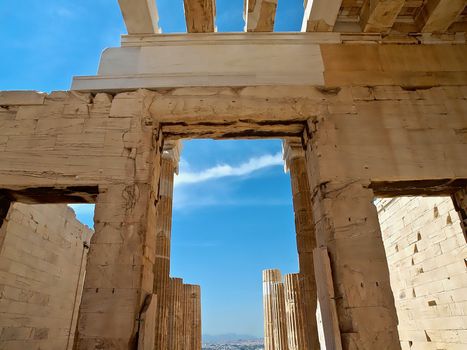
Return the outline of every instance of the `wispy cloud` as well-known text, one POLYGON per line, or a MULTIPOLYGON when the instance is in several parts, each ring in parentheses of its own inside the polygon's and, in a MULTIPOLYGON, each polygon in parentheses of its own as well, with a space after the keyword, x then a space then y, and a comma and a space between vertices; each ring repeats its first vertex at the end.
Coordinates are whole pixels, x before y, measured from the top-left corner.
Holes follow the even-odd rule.
POLYGON ((54 9, 54 14, 59 16, 60 17, 66 18, 70 18, 74 17, 74 14, 72 10, 65 7, 58 7, 54 9))
POLYGON ((177 192, 174 198, 173 209, 177 211, 181 210, 185 211, 188 209, 196 209, 217 206, 227 207, 225 206, 234 207, 254 207, 277 206, 291 206, 291 201, 279 198, 270 197, 254 198, 245 197, 247 198, 238 197, 238 195, 229 193, 228 194, 220 193, 208 194, 201 196, 198 194, 177 192))
POLYGON ((199 172, 185 172, 181 171, 179 176, 175 177, 175 185, 177 186, 185 184, 190 184, 203 182, 224 177, 241 176, 245 176, 257 171, 268 167, 282 165, 283 163, 282 154, 279 152, 273 155, 269 154, 258 157, 251 158, 246 162, 236 166, 225 164, 221 164, 204 170, 199 172))

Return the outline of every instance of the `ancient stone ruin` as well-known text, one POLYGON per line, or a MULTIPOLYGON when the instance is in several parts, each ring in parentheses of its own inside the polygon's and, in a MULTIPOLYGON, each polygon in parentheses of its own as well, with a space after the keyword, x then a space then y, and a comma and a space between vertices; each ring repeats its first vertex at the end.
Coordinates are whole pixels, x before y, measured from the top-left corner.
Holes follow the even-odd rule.
POLYGON ((63 204, 43 205, 28 205, 16 203, 11 206, 0 230, 0 323, 0 346, 6 349, 72 349, 85 275, 89 244, 93 231, 79 222, 72 210, 63 204))
MULTIPOLYGON (((391 289, 394 295, 398 322, 399 338, 404 349, 461 349, 467 345, 465 337, 465 323, 467 319, 464 309, 466 295, 465 286, 467 282, 465 236, 459 216, 450 197, 410 197, 380 199, 376 202, 389 269, 391 289)), ((325 332, 321 312, 327 313, 319 305, 314 307, 312 315, 308 313, 306 276, 301 269, 299 273, 282 276, 280 270, 264 270, 263 281, 265 350, 293 350, 326 348, 325 332), (315 332, 305 332, 312 328, 315 332)), ((319 258, 315 258, 316 280, 320 275, 318 263, 319 258)), ((327 262, 325 267, 328 278, 332 278, 332 272, 327 262)), ((315 254, 319 254, 318 247, 315 254)))
POLYGON ((273 31, 277 0, 246 0, 244 33, 215 33, 215 0, 184 0, 188 33, 165 35, 160 32, 155 0, 119 0, 129 35, 122 35, 121 46, 103 51, 97 75, 74 78, 70 91, 57 91, 46 94, 32 91, 0 91, 0 198, 1 250, 10 261, 0 265, 0 347, 4 349, 29 349, 32 343, 50 349, 73 345, 73 349, 201 349, 200 289, 169 277, 172 182, 177 166, 180 140, 198 138, 229 139, 281 138, 284 142, 285 158, 292 180, 300 271, 299 279, 288 277, 284 297, 300 285, 301 310, 284 302, 285 318, 295 319, 296 339, 305 339, 309 350, 318 347, 317 327, 323 330, 322 343, 326 349, 464 349, 466 342, 465 232, 467 216, 467 63, 465 0, 322 0, 306 1, 301 33, 277 33, 273 31), (71 242, 68 261, 61 268, 75 271, 80 265, 79 253, 87 255, 81 301, 69 294, 69 286, 76 286, 81 275, 73 273, 74 282, 57 280, 55 289, 39 291, 20 276, 34 276, 33 263, 62 262, 58 249, 39 239, 45 233, 71 242), (56 222, 47 219, 48 213, 25 208, 24 204, 58 205, 66 203, 95 203, 95 224, 89 250, 83 250, 83 238, 90 233, 85 228, 76 226, 83 233, 43 230, 45 223, 28 218, 28 209, 45 219, 52 229, 62 219, 73 222, 63 207, 57 206, 56 222), (40 254, 57 249, 56 255, 33 257, 38 245, 27 254, 12 243, 27 236, 44 248, 40 254), (55 304, 42 308, 57 297, 69 298, 65 314, 53 318, 55 304), (427 197, 445 196, 443 201, 418 206, 415 199, 387 199, 404 196, 427 197), (19 264, 22 255, 29 255, 20 268, 11 262, 11 253, 19 264), (9 239, 8 227, 24 226, 9 239), (301 324, 295 316, 304 312, 307 316, 301 324), (460 223, 464 234, 452 233, 460 223), (313 315, 320 310, 320 327, 313 315), (426 212, 434 214, 425 222, 426 212))

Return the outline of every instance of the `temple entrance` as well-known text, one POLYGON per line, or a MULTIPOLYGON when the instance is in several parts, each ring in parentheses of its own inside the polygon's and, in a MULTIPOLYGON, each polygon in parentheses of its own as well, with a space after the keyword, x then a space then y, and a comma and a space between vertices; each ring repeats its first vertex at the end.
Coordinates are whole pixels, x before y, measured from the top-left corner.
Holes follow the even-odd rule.
MULTIPOLYGON (((2 222, 12 202, 33 203, 95 203, 95 233, 91 239, 82 298, 78 314, 75 347, 81 349, 126 347, 146 349, 164 349, 162 341, 168 341, 169 325, 181 318, 170 318, 169 307, 175 297, 181 309, 182 293, 171 293, 170 284, 174 282, 183 287, 183 311, 184 337, 177 337, 178 342, 189 341, 199 349, 201 345, 200 309, 201 291, 194 285, 187 285, 187 293, 180 280, 171 281, 169 265, 174 176, 179 167, 181 139, 281 139, 284 145, 283 155, 291 176, 300 271, 308 282, 304 288, 308 301, 301 310, 315 310, 319 303, 325 348, 348 349, 355 343, 396 349, 400 346, 397 315, 390 283, 390 274, 374 197, 451 195, 465 229, 466 207, 465 178, 452 176, 462 161, 456 158, 464 144, 456 117, 446 119, 445 105, 435 105, 425 121, 420 116, 424 106, 419 99, 399 101, 400 97, 436 93, 436 89, 400 90, 395 100, 394 89, 377 90, 381 100, 371 99, 376 90, 364 86, 356 93, 354 88, 274 87, 274 95, 268 87, 241 88, 183 88, 157 91, 143 90, 115 94, 99 93, 56 92, 49 94, 30 92, 13 92, 2 95, 5 123, 0 131, 6 135, 6 146, 0 157, 2 222), (425 122, 444 127, 435 130, 439 144, 431 150, 425 146, 431 142, 434 130, 423 126, 425 122), (399 117, 403 105, 421 113, 405 115, 402 126, 399 117), (381 109, 381 104, 394 106, 385 113, 381 109), (352 114, 341 114, 351 103, 352 114)), ((293 326, 318 340, 317 326, 293 326)), ((277 338, 281 327, 272 326, 273 339, 277 338)), ((309 321, 313 322, 314 311, 306 311, 309 321)), ((22 336, 24 329, 20 328, 11 334, 22 336)), ((270 311, 281 310, 272 301, 270 311)))

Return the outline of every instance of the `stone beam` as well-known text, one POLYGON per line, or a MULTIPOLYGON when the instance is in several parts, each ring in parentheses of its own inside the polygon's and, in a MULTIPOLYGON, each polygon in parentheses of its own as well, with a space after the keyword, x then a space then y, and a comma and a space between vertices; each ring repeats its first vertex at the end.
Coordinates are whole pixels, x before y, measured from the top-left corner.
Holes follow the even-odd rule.
MULTIPOLYGON (((466 45, 431 44, 411 45, 364 43, 342 44, 343 35, 336 33, 238 33, 234 34, 206 33, 206 34, 131 36, 123 37, 123 47, 107 49, 103 52, 97 76, 74 78, 72 89, 84 91, 117 91, 142 88, 150 89, 184 87, 303 85, 325 86, 332 87, 354 85, 381 85, 424 86, 459 85, 467 83, 467 70, 465 64, 466 45), (231 64, 225 65, 227 59, 231 64)), ((383 35, 371 33, 363 37, 377 37, 382 40, 383 35)))
POLYGON ((304 15, 301 32, 332 32, 343 0, 305 0, 304 4, 305 8, 304 15))
MULTIPOLYGON (((98 93, 91 101, 87 98, 77 103, 77 97, 87 96, 74 92, 49 94, 41 106, 14 106, 8 110, 0 108, 1 115, 6 117, 0 123, 0 188, 10 190, 33 187, 105 186, 114 183, 126 183, 136 167, 140 178, 150 175, 152 162, 146 149, 151 143, 140 143, 147 138, 151 141, 160 126, 185 122, 187 135, 195 128, 194 137, 205 127, 217 122, 220 130, 228 131, 229 125, 242 122, 252 127, 239 134, 225 136, 247 137, 253 129, 257 137, 268 137, 260 131, 278 122, 283 123, 309 122, 301 135, 309 133, 316 135, 316 129, 333 130, 332 134, 323 132, 334 147, 321 148, 321 172, 328 182, 338 176, 369 179, 373 182, 389 182, 458 179, 467 178, 467 168, 462 157, 465 147, 462 131, 465 126, 465 86, 446 86, 426 88, 412 88, 409 84, 407 89, 396 86, 358 86, 334 88, 322 88, 310 86, 261 86, 237 88, 179 88, 157 91, 140 90, 111 96, 98 93), (425 147, 434 140, 438 141, 430 150, 425 147), (359 130, 359 137, 355 139, 355 130, 359 130)), ((331 44, 326 54, 330 57, 348 58, 345 62, 328 66, 337 75, 367 54, 384 57, 383 66, 371 67, 367 72, 377 73, 372 69, 398 68, 417 58, 420 71, 433 72, 442 68, 434 59, 445 51, 449 64, 458 76, 462 76, 462 60, 465 56, 465 45, 419 45, 415 47, 395 45, 356 45, 346 45, 347 55, 341 55, 331 44), (429 66, 421 58, 431 56, 429 66)))
POLYGON ((244 7, 245 31, 248 32, 272 32, 274 28, 275 19, 278 0, 245 0, 244 7))
POLYGON ((78 78, 73 81, 73 90, 86 90, 98 88, 117 90, 139 88, 175 87, 186 86, 236 86, 286 84, 304 84, 323 85, 323 65, 319 44, 309 36, 291 34, 277 35, 270 33, 253 33, 231 34, 210 33, 195 35, 160 35, 150 37, 143 47, 135 45, 134 39, 128 38, 129 42, 120 48, 111 48, 103 51, 97 77, 78 78), (293 56, 294 65, 290 64, 293 56), (227 59, 230 63, 226 64, 227 59))
POLYGON ((155 34, 160 32, 158 25, 158 14, 155 0, 118 0, 123 17, 127 28, 128 34, 132 35, 139 34, 155 34))
POLYGON ((467 0, 428 0, 422 9, 416 20, 421 32, 436 33, 441 32, 445 32, 462 12, 467 4, 467 0))
POLYGON ((360 15, 360 24, 364 32, 386 32, 390 30, 406 1, 404 0, 394 0, 390 1, 384 0, 367 0, 362 8, 362 11, 360 15))
POLYGON ((186 24, 188 33, 211 33, 216 31, 215 23, 216 9, 215 0, 184 0, 184 5, 186 24))
POLYGON ((183 280, 179 278, 170 278, 170 291, 169 310, 168 349, 175 350, 184 350, 183 343, 184 338, 183 333, 183 326, 184 293, 183 280))

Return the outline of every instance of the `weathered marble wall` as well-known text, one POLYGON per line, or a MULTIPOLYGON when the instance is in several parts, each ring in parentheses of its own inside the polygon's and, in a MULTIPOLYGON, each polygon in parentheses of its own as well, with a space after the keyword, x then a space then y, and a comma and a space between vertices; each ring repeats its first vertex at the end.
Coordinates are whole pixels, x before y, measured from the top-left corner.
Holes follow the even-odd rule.
POLYGON ((0 232, 1 237, 0 246, 0 348, 7 350, 32 349, 63 350, 72 348, 83 284, 88 246, 93 231, 76 220, 74 212, 65 205, 28 205, 17 203, 12 205, 0 232))
POLYGON ((467 252, 466 240, 461 227, 459 216, 450 197, 395 197, 397 198, 379 200, 377 205, 384 243, 390 269, 391 287, 394 294, 399 322, 399 335, 403 349, 451 349, 465 349, 467 345, 467 272, 466 266, 467 252))

